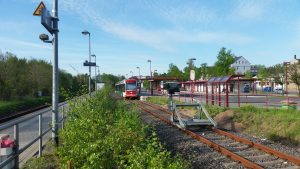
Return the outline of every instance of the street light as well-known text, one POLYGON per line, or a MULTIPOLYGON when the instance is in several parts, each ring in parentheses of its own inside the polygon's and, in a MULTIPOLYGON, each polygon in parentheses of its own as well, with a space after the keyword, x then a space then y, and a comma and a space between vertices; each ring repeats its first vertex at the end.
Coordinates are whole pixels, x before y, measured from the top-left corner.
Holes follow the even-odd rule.
POLYGON ((156 72, 157 74, 157 70, 155 70, 153 71, 153 75, 154 77, 156 72))
MULTIPOLYGON (((95 65, 95 92, 97 89, 96 85, 97 87, 97 82, 96 75, 97 77, 96 73, 96 69, 97 65, 96 67, 95 65)), ((95 64, 96 66, 96 55, 94 54, 90 56, 95 57, 95 64)))
POLYGON ((133 76, 133 71, 130 71, 131 75, 132 78, 133 76))
POLYGON ((146 61, 150 63, 150 78, 152 78, 151 63, 151 60, 148 60, 146 61))
POLYGON ((192 75, 191 77, 192 69, 193 61, 197 59, 195 58, 190 58, 188 64, 189 62, 190 73, 190 77, 191 83, 190 83, 192 95, 192 103, 193 101, 194 88, 194 84, 195 76, 194 78, 195 72, 192 78, 192 75))
POLYGON ((139 78, 141 79, 140 71, 140 67, 136 67, 139 71, 139 78))
POLYGON ((290 65, 290 62, 283 62, 283 65, 285 65, 285 72, 286 70, 285 74, 286 73, 285 77, 286 91, 287 96, 288 94, 288 88, 287 84, 288 86, 287 81, 287 66, 290 65))
POLYGON ((98 68, 98 77, 99 81, 98 79, 99 83, 101 83, 100 73, 100 69, 98 65, 95 66, 98 68))
MULTIPOLYGON (((84 35, 88 35, 89 37, 89 63, 91 62, 91 49, 90 36, 90 32, 89 32, 86 30, 82 31, 83 36, 84 35)), ((89 94, 91 97, 91 66, 89 65, 89 94)))

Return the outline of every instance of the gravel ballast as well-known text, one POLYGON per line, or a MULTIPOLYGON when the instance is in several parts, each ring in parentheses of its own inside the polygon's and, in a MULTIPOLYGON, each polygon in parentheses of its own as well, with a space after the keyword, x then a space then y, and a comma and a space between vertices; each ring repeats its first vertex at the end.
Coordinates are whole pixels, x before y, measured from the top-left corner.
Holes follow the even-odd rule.
POLYGON ((192 138, 184 133, 173 127, 169 126, 162 122, 158 119, 145 112, 141 112, 141 118, 143 122, 153 127, 155 130, 160 141, 165 147, 169 151, 174 155, 178 154, 180 156, 191 164, 191 168, 204 168, 208 169, 227 168, 244 168, 243 166, 235 162, 218 152, 204 144, 192 138))

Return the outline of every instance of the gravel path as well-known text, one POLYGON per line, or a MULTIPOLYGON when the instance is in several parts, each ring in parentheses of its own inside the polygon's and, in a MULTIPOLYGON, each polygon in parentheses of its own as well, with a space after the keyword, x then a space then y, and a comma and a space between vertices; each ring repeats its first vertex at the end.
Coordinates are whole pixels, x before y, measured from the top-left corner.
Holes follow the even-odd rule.
POLYGON ((167 150, 171 151, 173 155, 178 154, 182 156, 185 160, 190 162, 192 166, 190 167, 195 168, 217 169, 224 168, 244 168, 243 166, 235 162, 214 150, 210 148, 206 145, 186 135, 182 132, 177 129, 167 125, 147 113, 143 112, 141 114, 141 118, 143 122, 154 127, 159 139, 165 146, 167 150))

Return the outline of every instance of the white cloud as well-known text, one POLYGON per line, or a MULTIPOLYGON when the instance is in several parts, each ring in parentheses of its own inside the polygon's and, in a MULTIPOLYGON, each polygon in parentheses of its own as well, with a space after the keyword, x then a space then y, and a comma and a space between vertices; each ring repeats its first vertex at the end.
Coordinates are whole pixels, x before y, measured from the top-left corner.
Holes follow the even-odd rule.
MULTIPOLYGON (((159 50, 171 52, 175 51, 175 47, 176 43, 211 43, 244 44, 253 42, 254 39, 245 35, 236 33, 218 31, 220 32, 204 32, 200 31, 192 32, 183 31, 175 29, 148 29, 135 25, 125 24, 112 19, 114 17, 107 17, 102 15, 99 11, 98 6, 93 6, 93 3, 89 3, 86 1, 82 1, 66 0, 61 2, 62 4, 62 8, 67 11, 71 11, 82 18, 83 21, 90 22, 98 26, 102 30, 120 38, 139 43, 146 45, 159 50)), ((182 17, 182 20, 188 19, 195 19, 198 11, 196 10, 189 11, 186 6, 185 13, 182 17)), ((165 13, 166 17, 168 17, 175 20, 181 17, 179 13, 175 12, 180 9, 173 8, 173 12, 165 13)), ((211 18, 211 14, 205 15, 204 13, 201 17, 201 11, 199 16, 198 14, 198 20, 208 19, 211 18)), ((162 11, 167 12, 163 8, 162 11)))
POLYGON ((149 8, 159 15, 159 16, 164 18, 173 23, 178 24, 185 24, 183 23, 196 24, 206 22, 212 22, 217 16, 215 10, 207 7, 202 3, 199 1, 187 1, 183 3, 180 0, 179 2, 173 1, 167 2, 167 4, 161 1, 156 1, 150 2, 146 1, 147 4, 149 8))
POLYGON ((18 40, 6 38, 1 38, 0 36, 0 42, 3 44, 13 44, 15 46, 19 46, 20 48, 25 47, 30 47, 40 49, 42 48, 47 49, 51 49, 51 46, 44 44, 43 43, 39 44, 27 41, 18 40))

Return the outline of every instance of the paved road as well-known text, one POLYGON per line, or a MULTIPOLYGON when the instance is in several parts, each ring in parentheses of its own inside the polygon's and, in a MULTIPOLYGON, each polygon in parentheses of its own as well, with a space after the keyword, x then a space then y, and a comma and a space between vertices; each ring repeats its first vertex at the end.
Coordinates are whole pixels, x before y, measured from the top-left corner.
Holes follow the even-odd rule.
MULTIPOLYGON (((20 148, 24 147, 27 144, 35 139, 38 135, 39 129, 38 124, 39 126, 38 116, 35 117, 19 124, 19 133, 20 131, 19 139, 20 137, 19 144, 20 148)), ((42 116, 42 130, 45 131, 50 127, 52 117, 51 110, 50 108, 47 108, 40 110, 33 113, 33 114, 37 114, 41 112, 45 112, 42 116)), ((38 149, 38 143, 36 142, 37 143, 33 145, 27 150, 22 153, 19 158, 20 166, 36 153, 37 153, 38 149)), ((13 139, 14 135, 13 127, 11 127, 0 131, 0 134, 9 134, 11 139, 13 139)), ((51 132, 48 132, 43 138, 43 146, 51 137, 51 132)), ((11 121, 4 123, 0 124, 0 127, 8 123, 14 122, 16 120, 11 120, 11 121)), ((62 114, 61 113, 61 107, 62 103, 61 102, 60 107, 59 119, 61 119, 62 114)), ((19 118, 25 118, 33 115, 31 114, 19 118)))

